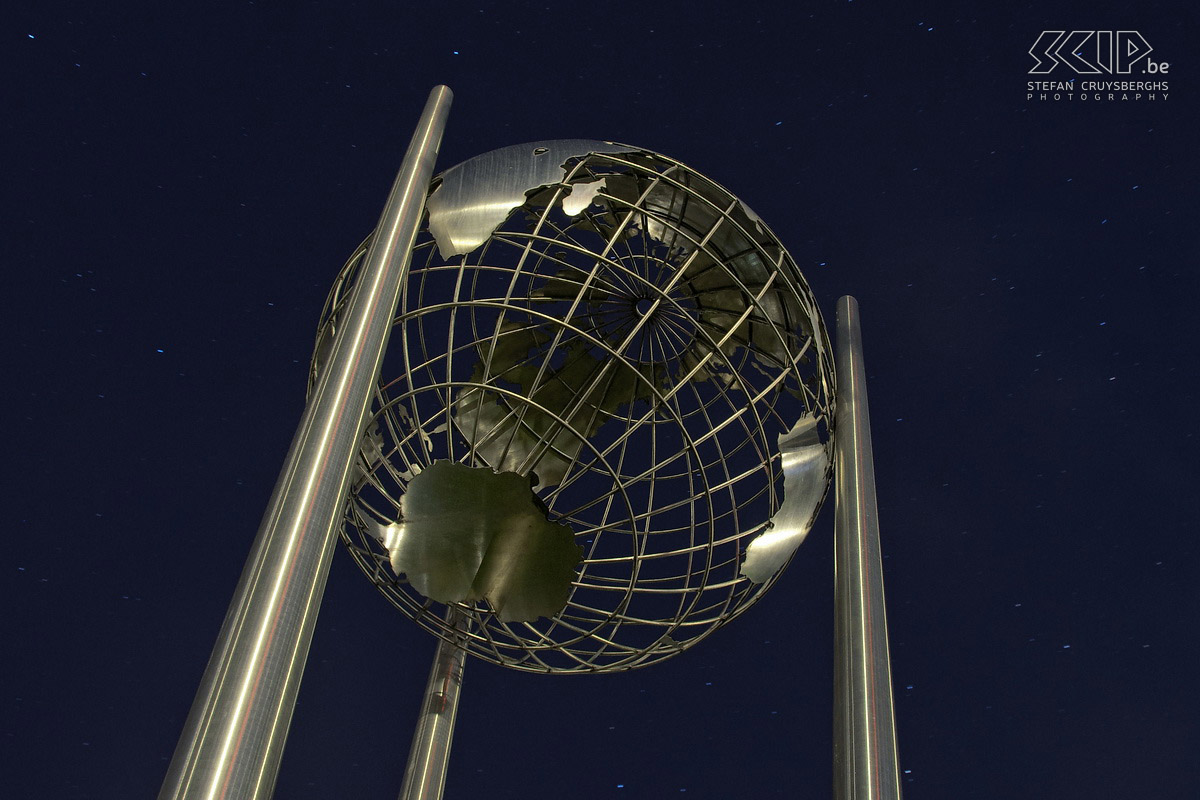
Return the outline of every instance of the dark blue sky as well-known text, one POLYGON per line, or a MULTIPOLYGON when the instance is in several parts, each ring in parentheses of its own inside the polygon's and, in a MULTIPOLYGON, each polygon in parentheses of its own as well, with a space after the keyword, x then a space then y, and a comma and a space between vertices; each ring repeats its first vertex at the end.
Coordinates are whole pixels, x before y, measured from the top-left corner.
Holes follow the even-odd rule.
MULTIPOLYGON (((711 175, 749 203, 789 248, 831 319, 837 296, 856 294, 862 310, 883 529, 900 753, 907 798, 1190 797, 1197 789, 1196 511, 1197 157, 1196 10, 1185 3, 828 3, 437 4, 410 13, 391 3, 208 4, 197 12, 162 4, 39 3, 8 11, 1 130, 9 159, 0 245, 10 289, 5 497, 10 519, 0 562, 8 668, 0 699, 0 773, 6 797, 103 798, 150 797, 160 783, 302 406, 316 320, 333 275, 375 221, 430 86, 445 82, 456 92, 438 168, 500 146, 547 138, 604 138, 656 149, 711 175), (1029 49, 1043 30, 1138 30, 1169 69, 1169 91, 1138 99, 1027 99, 1029 49)), ((446 796, 511 798, 814 797, 829 796, 832 635, 831 515, 827 513, 776 587, 738 621, 678 658, 644 671, 601 677, 536 677, 469 662, 446 796)), ((434 641, 390 607, 340 552, 334 564, 278 786, 278 798, 384 797, 396 794, 434 641)))

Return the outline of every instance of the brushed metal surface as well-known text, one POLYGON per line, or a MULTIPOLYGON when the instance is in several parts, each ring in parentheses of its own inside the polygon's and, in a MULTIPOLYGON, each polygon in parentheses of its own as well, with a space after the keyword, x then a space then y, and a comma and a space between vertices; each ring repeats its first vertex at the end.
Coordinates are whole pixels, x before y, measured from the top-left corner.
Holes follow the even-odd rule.
POLYGON ((594 153, 623 153, 637 151, 633 147, 608 142, 578 139, 535 142, 496 149, 451 167, 442 176, 442 183, 429 197, 429 226, 443 258, 469 253, 482 244, 513 210, 524 203, 526 192, 562 180, 565 173, 563 166, 568 159, 594 153))
POLYGON ((420 220, 452 94, 445 86, 432 90, 382 214, 345 322, 332 345, 329 361, 309 399, 160 792, 161 800, 226 798, 246 800, 271 796, 330 564, 337 525, 341 522, 351 467, 361 439, 368 402, 378 374, 400 288, 420 220))
POLYGON ((834 556, 835 579, 834 799, 839 800, 898 800, 901 795, 896 742, 873 461, 858 305, 853 297, 840 298, 837 308, 836 370, 837 382, 835 449, 836 501, 834 556))
POLYGON ((570 593, 582 553, 569 524, 549 521, 538 506, 528 478, 511 472, 496 472, 488 467, 473 468, 448 461, 437 461, 414 478, 401 500, 398 521, 383 528, 380 535, 396 575, 404 574, 416 590, 428 598, 446 604, 486 600, 502 622, 535 622, 539 616, 552 617, 562 610, 570 593))
POLYGON ((829 447, 820 437, 815 415, 805 415, 789 431, 778 436, 780 458, 784 479, 784 499, 780 508, 772 518, 770 528, 751 541, 740 573, 756 583, 764 583, 781 570, 809 534, 827 489, 830 464, 829 447))
MULTIPOLYGON (((454 642, 440 639, 428 680, 403 782, 399 800, 441 800, 443 793, 446 773, 456 718, 466 651, 455 636, 454 642)), ((447 612, 446 621, 450 628, 457 631, 466 622, 452 606, 447 612)))

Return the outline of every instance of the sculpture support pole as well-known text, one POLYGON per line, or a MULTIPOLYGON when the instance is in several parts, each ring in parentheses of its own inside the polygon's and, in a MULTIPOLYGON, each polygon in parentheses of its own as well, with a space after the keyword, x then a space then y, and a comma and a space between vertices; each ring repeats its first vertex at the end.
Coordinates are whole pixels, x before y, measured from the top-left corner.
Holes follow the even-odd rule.
MULTIPOLYGON (((454 643, 440 639, 428 680, 420 713, 410 752, 408 763, 399 800, 441 800, 455 723, 466 651, 459 641, 462 637, 460 632, 454 643)), ((465 622, 452 606, 447 612, 446 620, 458 633, 465 622)))
POLYGON ((330 356, 309 399, 207 667, 159 795, 160 800, 246 800, 271 797, 343 510, 346 492, 416 232, 419 225, 451 99, 449 88, 438 86, 431 93, 379 221, 330 356))
POLYGON ((835 800, 897 800, 901 797, 896 742, 873 463, 858 306, 854 297, 845 296, 837 304, 837 393, 835 445, 836 505, 834 553, 835 569, 835 674, 833 767, 835 800))

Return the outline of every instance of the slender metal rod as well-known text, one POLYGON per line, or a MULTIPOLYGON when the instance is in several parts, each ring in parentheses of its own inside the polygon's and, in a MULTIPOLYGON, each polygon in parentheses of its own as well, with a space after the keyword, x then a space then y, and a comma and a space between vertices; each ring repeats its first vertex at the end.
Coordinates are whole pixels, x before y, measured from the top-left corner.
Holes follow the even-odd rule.
POLYGON ((896 742, 873 461, 858 306, 853 296, 840 298, 837 308, 837 386, 836 429, 835 605, 834 800, 897 800, 901 796, 896 742))
MULTIPOLYGON (((402 789, 398 800, 441 800, 456 718, 466 651, 461 644, 461 636, 456 636, 454 642, 440 640, 429 676, 419 717, 411 747, 402 789)), ((457 632, 465 622, 452 608, 447 611, 447 621, 457 632)))
POLYGON ((271 797, 328 571, 352 466, 426 196, 451 99, 450 90, 440 86, 432 90, 386 204, 329 359, 308 402, 230 606, 159 795, 161 800, 247 800, 271 797))

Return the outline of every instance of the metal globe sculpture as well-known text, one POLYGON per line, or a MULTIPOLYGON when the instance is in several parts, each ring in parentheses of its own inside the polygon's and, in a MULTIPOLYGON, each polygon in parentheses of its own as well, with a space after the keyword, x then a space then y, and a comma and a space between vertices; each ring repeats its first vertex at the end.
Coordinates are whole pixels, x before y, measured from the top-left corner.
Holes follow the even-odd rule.
MULTIPOLYGON (((723 187, 677 161, 643 149, 600 141, 566 140, 505 147, 457 165, 433 180, 426 227, 417 236, 352 486, 342 538, 356 561, 383 594, 423 627, 489 661, 537 672, 598 672, 642 667, 681 652, 748 608, 775 580, 816 518, 831 477, 833 374, 829 342, 816 302, 793 260, 763 222, 723 187)), ((315 381, 337 329, 369 239, 347 261, 326 303, 311 370, 315 381)))

